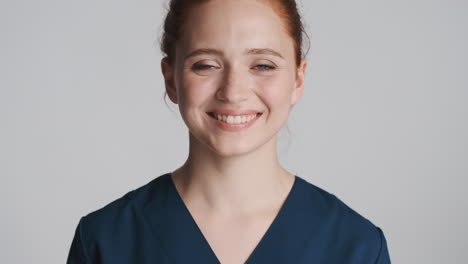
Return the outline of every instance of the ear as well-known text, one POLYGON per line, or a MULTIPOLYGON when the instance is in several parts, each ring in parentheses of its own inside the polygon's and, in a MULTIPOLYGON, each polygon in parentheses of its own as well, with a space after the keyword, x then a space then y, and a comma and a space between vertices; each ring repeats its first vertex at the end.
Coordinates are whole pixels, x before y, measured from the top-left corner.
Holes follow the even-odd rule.
POLYGON ((291 101, 291 105, 295 105, 303 95, 304 89, 305 72, 307 67, 307 61, 304 59, 302 59, 300 65, 297 70, 296 75, 296 80, 293 92, 292 91, 291 101))
POLYGON ((178 104, 177 91, 175 86, 174 75, 174 71, 173 67, 169 62, 166 56, 161 61, 161 68, 163 76, 165 80, 165 88, 168 95, 170 99, 174 104, 178 104))

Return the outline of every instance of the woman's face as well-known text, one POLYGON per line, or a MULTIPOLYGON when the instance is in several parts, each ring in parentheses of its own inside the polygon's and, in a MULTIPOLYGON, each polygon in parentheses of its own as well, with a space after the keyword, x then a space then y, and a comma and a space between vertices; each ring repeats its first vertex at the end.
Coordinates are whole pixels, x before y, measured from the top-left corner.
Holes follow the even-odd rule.
POLYGON ((248 153, 269 142, 276 145, 276 140, 272 141, 286 122, 291 108, 302 96, 304 73, 306 65, 303 60, 300 67, 296 68, 293 39, 288 35, 284 24, 267 1, 237 0, 211 0, 192 9, 186 20, 177 44, 174 64, 170 66, 163 60, 162 64, 163 72, 166 82, 166 90, 171 100, 178 105, 183 119, 193 137, 221 156, 230 156, 248 153), (211 113, 232 115, 225 121, 242 120, 242 110, 260 114, 246 125, 232 124, 217 120, 211 113))

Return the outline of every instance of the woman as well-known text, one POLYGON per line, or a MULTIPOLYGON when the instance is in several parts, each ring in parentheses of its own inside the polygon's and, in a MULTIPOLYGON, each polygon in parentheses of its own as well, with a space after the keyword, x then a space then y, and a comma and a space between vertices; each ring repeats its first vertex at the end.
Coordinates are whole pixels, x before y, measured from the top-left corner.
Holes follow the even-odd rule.
POLYGON ((171 101, 179 106, 180 113, 189 131, 189 154, 185 163, 173 172, 165 174, 104 207, 82 218, 77 228, 67 263, 253 263, 390 263, 385 237, 382 230, 344 204, 336 197, 286 170, 278 163, 276 146, 278 133, 286 122, 290 111, 302 96, 306 63, 301 49, 303 28, 294 0, 173 0, 165 22, 162 49, 165 55, 161 63, 167 93, 171 101))

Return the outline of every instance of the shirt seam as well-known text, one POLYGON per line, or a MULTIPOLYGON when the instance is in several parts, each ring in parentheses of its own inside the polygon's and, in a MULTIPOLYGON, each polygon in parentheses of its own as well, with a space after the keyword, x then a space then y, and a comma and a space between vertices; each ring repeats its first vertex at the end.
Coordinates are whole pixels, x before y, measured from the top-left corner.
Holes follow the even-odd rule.
POLYGON ((89 263, 88 260, 89 259, 87 254, 86 249, 83 243, 84 237, 82 231, 82 227, 84 218, 83 216, 80 220, 79 229, 80 241, 80 245, 82 249, 82 253, 83 257, 85 263, 89 263))
POLYGON ((378 227, 377 226, 377 230, 379 234, 380 242, 380 246, 377 257, 374 263, 374 264, 378 264, 380 257, 382 253, 383 242, 383 238, 381 237, 383 237, 381 229, 378 227))

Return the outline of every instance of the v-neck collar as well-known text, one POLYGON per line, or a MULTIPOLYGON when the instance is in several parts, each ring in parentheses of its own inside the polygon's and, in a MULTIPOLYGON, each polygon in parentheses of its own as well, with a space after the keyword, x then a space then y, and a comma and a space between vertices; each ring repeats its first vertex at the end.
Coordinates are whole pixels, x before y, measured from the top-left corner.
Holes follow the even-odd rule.
MULTIPOLYGON (((161 242, 163 249, 174 264, 195 263, 214 264, 220 262, 193 218, 178 192, 171 177, 171 173, 166 173, 157 178, 152 187, 151 194, 145 202, 143 213, 147 218, 157 238, 161 242)), ((306 229, 311 223, 314 213, 310 210, 306 210, 304 206, 308 197, 305 193, 305 181, 295 174, 295 179, 292 187, 280 210, 257 245, 244 264, 275 263, 295 263, 292 261, 304 254, 304 247, 311 231, 306 229)))

